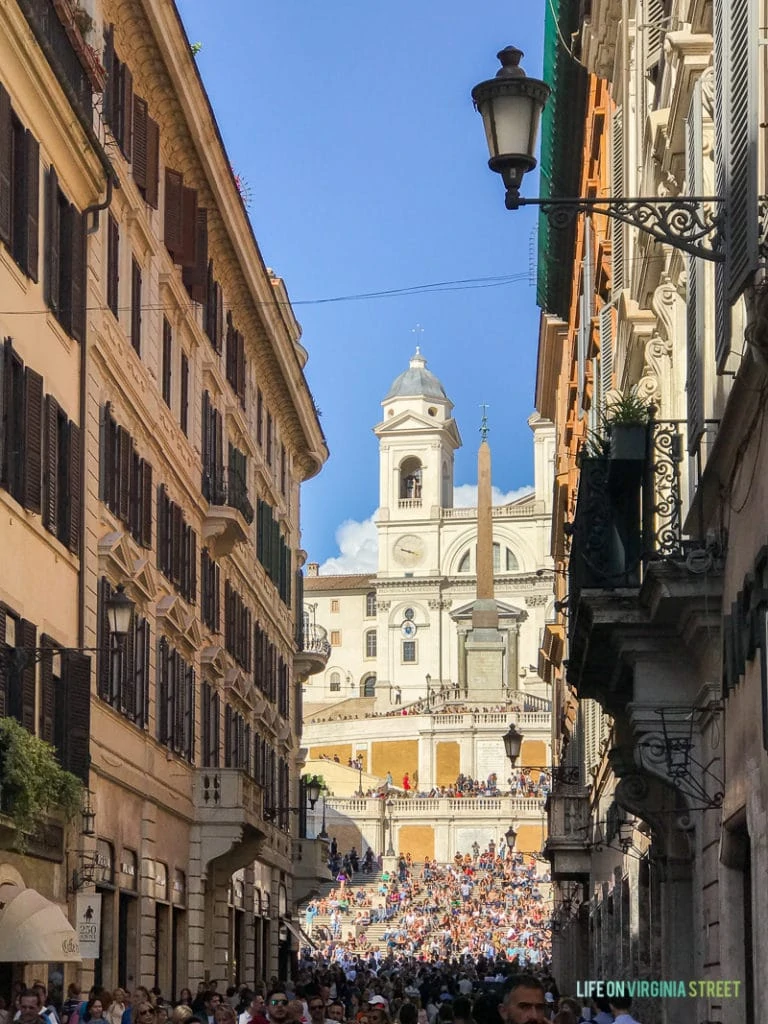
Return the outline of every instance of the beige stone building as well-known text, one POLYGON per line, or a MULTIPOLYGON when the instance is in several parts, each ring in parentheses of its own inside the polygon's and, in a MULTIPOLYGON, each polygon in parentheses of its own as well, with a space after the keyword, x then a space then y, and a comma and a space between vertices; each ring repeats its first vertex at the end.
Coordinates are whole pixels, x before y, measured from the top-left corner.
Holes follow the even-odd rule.
POLYGON ((92 838, 72 828, 51 859, 0 852, 0 878, 19 880, 73 911, 75 889, 101 895, 100 957, 83 963, 82 984, 158 985, 167 996, 206 977, 239 982, 288 972, 297 937, 291 911, 310 883, 315 860, 305 843, 300 772, 301 681, 323 664, 323 651, 301 654, 300 483, 320 470, 328 452, 303 371, 307 358, 283 283, 263 262, 175 5, 159 0, 44 4, 13 0, 0 11, 0 309, 3 351, 0 596, 6 658, 22 647, 29 653, 20 700, 5 676, 2 710, 53 741, 87 784, 96 820, 92 838), (119 584, 135 606, 123 650, 113 651, 105 605, 119 584), (294 892, 293 859, 299 844, 303 879, 294 892), (38 653, 45 645, 73 650, 49 658, 38 653))

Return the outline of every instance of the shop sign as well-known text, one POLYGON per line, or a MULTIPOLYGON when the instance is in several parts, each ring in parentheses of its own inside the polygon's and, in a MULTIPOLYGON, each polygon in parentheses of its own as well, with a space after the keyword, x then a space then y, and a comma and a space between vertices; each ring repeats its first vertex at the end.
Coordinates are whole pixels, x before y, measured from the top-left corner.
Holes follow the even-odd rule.
POLYGON ((135 852, 127 849, 123 849, 120 859, 120 863, 119 884, 120 888, 132 891, 137 891, 138 880, 137 875, 137 856, 135 852))
POLYGON ((98 893, 78 893, 76 900, 76 928, 80 949, 80 954, 83 959, 96 959, 100 957, 100 942, 101 906, 102 896, 98 893))

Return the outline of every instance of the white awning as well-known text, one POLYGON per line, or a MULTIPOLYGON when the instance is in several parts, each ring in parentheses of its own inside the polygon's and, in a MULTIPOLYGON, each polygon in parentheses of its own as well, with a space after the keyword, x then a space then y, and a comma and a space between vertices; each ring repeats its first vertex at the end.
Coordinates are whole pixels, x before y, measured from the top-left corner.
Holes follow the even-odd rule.
POLYGON ((0 887, 0 962, 29 962, 40 963, 81 962, 80 948, 76 932, 59 906, 48 900, 35 890, 6 884, 0 887))

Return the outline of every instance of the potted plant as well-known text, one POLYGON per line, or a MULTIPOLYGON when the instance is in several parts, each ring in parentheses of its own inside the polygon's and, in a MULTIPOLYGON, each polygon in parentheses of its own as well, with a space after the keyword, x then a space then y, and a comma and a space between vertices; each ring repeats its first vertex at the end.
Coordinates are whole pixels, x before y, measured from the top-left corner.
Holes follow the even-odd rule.
POLYGON ((650 405, 638 395, 634 388, 610 403, 607 408, 605 418, 606 430, 610 439, 610 455, 613 460, 640 461, 645 459, 647 447, 647 433, 651 410, 650 405))

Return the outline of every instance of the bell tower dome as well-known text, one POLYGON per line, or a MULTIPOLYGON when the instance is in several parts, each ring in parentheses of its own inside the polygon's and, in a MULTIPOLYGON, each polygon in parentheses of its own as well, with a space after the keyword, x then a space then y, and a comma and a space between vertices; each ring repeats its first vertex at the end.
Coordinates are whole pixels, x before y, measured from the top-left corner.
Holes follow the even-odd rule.
MULTIPOLYGON (((440 518, 440 509, 453 507, 454 453, 461 444, 461 438, 452 415, 453 405, 440 381, 427 367, 427 362, 418 347, 407 368, 395 379, 382 401, 383 420, 373 429, 379 440, 380 490, 379 523, 411 528, 440 518)), ((380 544, 380 568, 384 569, 382 555, 386 545, 380 544)))

